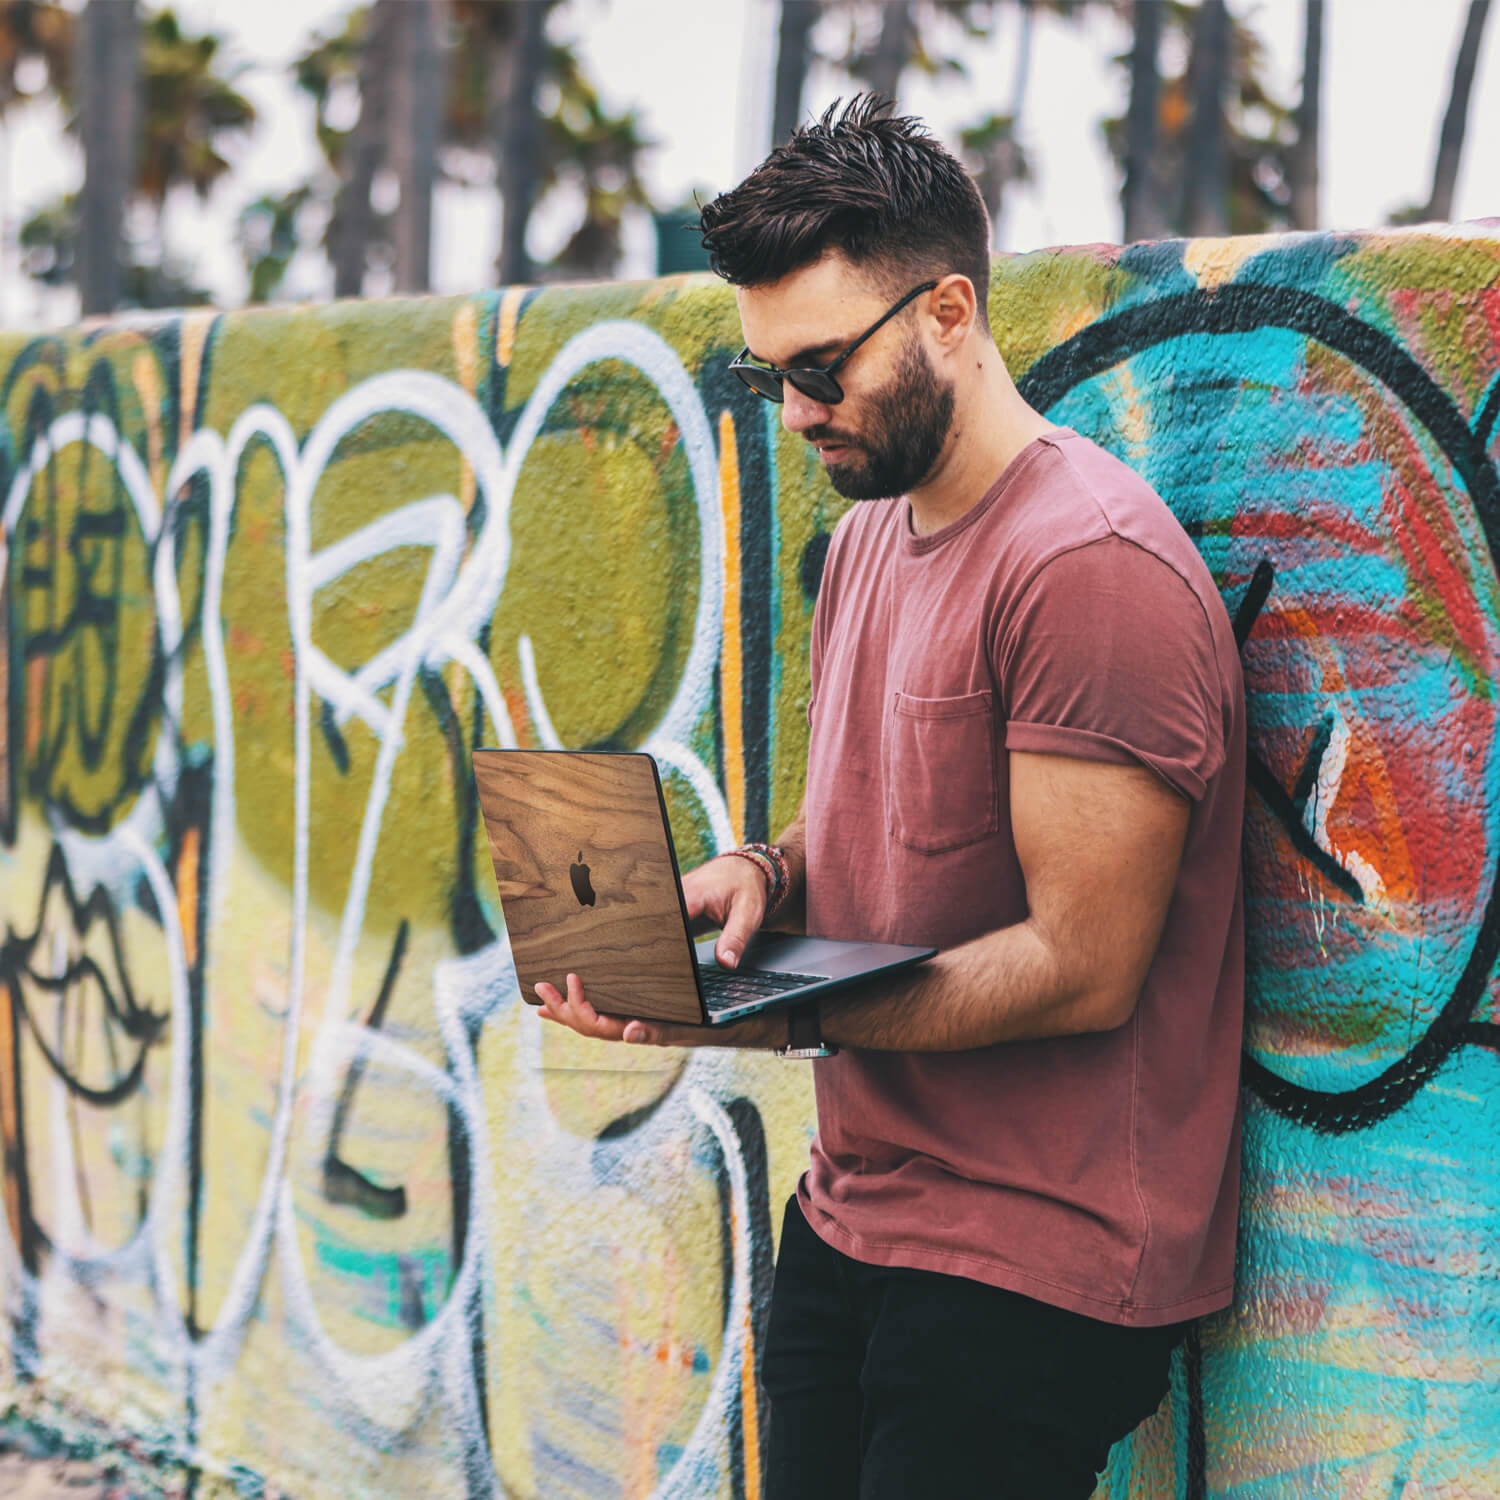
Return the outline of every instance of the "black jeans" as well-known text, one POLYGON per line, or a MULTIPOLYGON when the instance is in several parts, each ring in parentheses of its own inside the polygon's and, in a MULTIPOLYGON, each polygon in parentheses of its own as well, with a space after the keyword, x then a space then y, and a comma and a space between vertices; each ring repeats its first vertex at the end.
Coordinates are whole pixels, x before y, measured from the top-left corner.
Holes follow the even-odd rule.
POLYGON ((964 1278, 860 1263, 829 1247, 809 1228, 794 1197, 787 1205, 762 1364, 762 1381, 771 1407, 765 1500, 1088 1500, 1114 1443, 1155 1410, 1167 1388, 1171 1351, 1190 1325, 1125 1329, 964 1278))

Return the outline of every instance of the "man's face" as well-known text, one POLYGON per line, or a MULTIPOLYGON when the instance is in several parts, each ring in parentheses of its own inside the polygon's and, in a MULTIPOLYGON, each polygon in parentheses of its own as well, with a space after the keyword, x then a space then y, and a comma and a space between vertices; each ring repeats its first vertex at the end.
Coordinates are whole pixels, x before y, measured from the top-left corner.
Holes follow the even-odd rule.
MULTIPOLYGON (((862 344, 836 374, 846 398, 835 406, 818 403, 784 382, 783 425, 816 446, 832 485, 848 499, 895 498, 919 487, 936 466, 952 424, 955 391, 933 368, 917 324, 921 298, 862 344)), ((839 256, 831 255, 776 282, 737 291, 744 337, 754 357, 783 368, 827 365, 888 309, 893 298, 839 256)))

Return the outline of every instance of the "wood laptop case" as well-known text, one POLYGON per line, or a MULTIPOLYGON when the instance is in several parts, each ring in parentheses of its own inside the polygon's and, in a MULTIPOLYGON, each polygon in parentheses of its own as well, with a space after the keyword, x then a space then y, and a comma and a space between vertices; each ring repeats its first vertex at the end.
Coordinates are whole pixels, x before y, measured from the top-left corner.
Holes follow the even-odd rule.
POLYGON ((523 999, 536 1005, 535 984, 545 980, 565 992, 568 971, 579 973, 590 1003, 599 1011, 626 1010, 633 1015, 700 1025, 705 1020, 655 762, 643 753, 557 753, 478 749, 471 756, 501 903, 523 999))

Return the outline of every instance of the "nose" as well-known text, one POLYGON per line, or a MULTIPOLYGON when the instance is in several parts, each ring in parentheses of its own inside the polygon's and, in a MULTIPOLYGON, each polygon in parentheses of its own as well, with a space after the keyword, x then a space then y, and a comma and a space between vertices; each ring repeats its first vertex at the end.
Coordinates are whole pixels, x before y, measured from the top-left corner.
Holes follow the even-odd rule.
POLYGON ((829 405, 817 402, 793 386, 789 380, 783 383, 782 424, 789 433, 798 434, 828 421, 831 416, 832 409, 829 405))

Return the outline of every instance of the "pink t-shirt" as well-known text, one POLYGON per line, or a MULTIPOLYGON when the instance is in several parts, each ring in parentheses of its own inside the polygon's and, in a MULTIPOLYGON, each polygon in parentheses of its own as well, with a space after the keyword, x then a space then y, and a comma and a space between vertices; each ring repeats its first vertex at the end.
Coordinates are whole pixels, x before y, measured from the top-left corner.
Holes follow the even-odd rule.
POLYGON ((1231 1301, 1237 1209, 1243 958, 1240 850, 1245 768, 1244 690, 1231 625, 1205 564, 1161 499, 1130 469, 1078 434, 1060 428, 1028 445, 975 507, 937 533, 913 535, 907 502, 858 503, 841 520, 830 547, 813 623, 807 818, 808 931, 821 936, 952 946, 1025 918, 1028 900, 1009 825, 1008 752, 1031 750, 1149 767, 1191 801, 1185 853, 1161 941, 1131 1021, 1109 1032, 942 1054, 846 1050, 815 1067, 818 1129, 799 1195, 808 1222, 827 1242, 862 1262, 930 1269, 984 1281, 1114 1323, 1154 1326, 1209 1312, 1231 1301))

